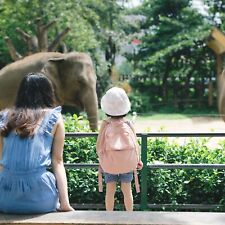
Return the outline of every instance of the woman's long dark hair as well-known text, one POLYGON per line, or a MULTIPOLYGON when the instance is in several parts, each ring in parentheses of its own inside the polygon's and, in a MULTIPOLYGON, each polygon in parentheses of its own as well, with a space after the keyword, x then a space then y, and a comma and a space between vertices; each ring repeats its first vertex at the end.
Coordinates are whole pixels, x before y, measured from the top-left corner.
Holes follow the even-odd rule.
POLYGON ((44 75, 40 73, 30 73, 24 77, 21 82, 18 90, 14 108, 13 108, 8 111, 6 124, 1 131, 1 136, 7 136, 13 129, 22 137, 32 136, 33 135, 38 124, 43 117, 45 113, 43 109, 50 108, 54 107, 55 103, 55 97, 53 87, 49 79, 44 75))

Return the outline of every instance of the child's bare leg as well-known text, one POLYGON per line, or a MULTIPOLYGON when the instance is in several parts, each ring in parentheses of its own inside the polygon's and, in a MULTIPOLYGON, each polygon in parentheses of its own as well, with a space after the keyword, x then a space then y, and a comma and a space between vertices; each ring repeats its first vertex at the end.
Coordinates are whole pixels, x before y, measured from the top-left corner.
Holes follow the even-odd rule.
POLYGON ((133 211, 133 198, 131 186, 131 182, 127 183, 122 182, 121 185, 121 189, 123 193, 124 199, 124 203, 126 211, 133 211))
POLYGON ((114 198, 116 190, 116 182, 110 182, 106 184, 106 194, 105 198, 106 210, 109 211, 113 211, 114 207, 114 198))

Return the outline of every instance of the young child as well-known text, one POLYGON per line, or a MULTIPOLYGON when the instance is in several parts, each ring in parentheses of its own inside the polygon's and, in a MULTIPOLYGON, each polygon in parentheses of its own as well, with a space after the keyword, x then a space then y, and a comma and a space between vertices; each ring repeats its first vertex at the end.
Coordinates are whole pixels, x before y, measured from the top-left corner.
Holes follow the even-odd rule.
MULTIPOLYGON (((121 183, 121 188, 123 195, 125 208, 128 212, 133 210, 133 197, 132 193, 131 182, 133 179, 133 174, 137 177, 136 169, 142 169, 143 165, 142 161, 140 159, 140 150, 133 125, 124 118, 130 110, 131 105, 128 96, 122 88, 114 87, 107 91, 101 100, 101 107, 108 117, 108 119, 102 122, 97 141, 97 146, 96 146, 100 167, 103 172, 106 185, 106 191, 105 202, 107 211, 113 211, 114 207, 114 197, 116 190, 117 181, 121 183)), ((136 183, 136 186, 138 182, 135 178, 136 183)))

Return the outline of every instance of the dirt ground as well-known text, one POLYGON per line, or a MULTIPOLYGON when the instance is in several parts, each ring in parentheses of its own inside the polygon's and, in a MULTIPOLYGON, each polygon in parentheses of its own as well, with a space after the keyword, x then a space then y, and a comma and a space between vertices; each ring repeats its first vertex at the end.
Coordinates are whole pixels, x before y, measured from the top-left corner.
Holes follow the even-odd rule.
MULTIPOLYGON (((192 117, 194 118, 184 119, 174 119, 152 120, 142 121, 138 120, 134 121, 134 125, 136 130, 136 132, 170 132, 176 132, 180 133, 187 132, 193 133, 191 132, 198 133, 210 132, 214 133, 216 132, 221 133, 225 133, 225 123, 222 119, 218 118, 206 117, 192 117)), ((223 137, 213 137, 209 140, 208 145, 212 147, 215 147, 220 141, 221 140, 225 140, 225 136, 223 137)), ((176 138, 178 142, 182 143, 186 142, 188 138, 179 137, 181 138, 176 138)), ((174 138, 169 138, 173 141, 174 138)))
POLYGON ((136 129, 137 132, 156 132, 160 131, 167 132, 216 132, 225 132, 225 123, 222 119, 218 118, 206 117, 192 117, 194 118, 184 119, 172 119, 150 120, 136 120, 134 121, 134 125, 136 129))

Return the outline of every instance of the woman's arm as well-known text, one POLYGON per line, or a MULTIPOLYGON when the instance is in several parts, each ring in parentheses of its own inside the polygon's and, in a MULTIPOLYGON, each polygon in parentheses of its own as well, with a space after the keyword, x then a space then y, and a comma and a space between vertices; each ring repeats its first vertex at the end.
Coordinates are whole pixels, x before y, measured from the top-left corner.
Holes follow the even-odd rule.
POLYGON ((63 149, 64 145, 65 133, 63 118, 61 117, 57 122, 55 126, 55 130, 53 130, 54 136, 52 151, 52 162, 53 172, 56 178, 56 184, 58 189, 60 206, 59 211, 73 211, 74 209, 70 206, 68 194, 68 190, 66 173, 65 171, 63 159, 63 149))

